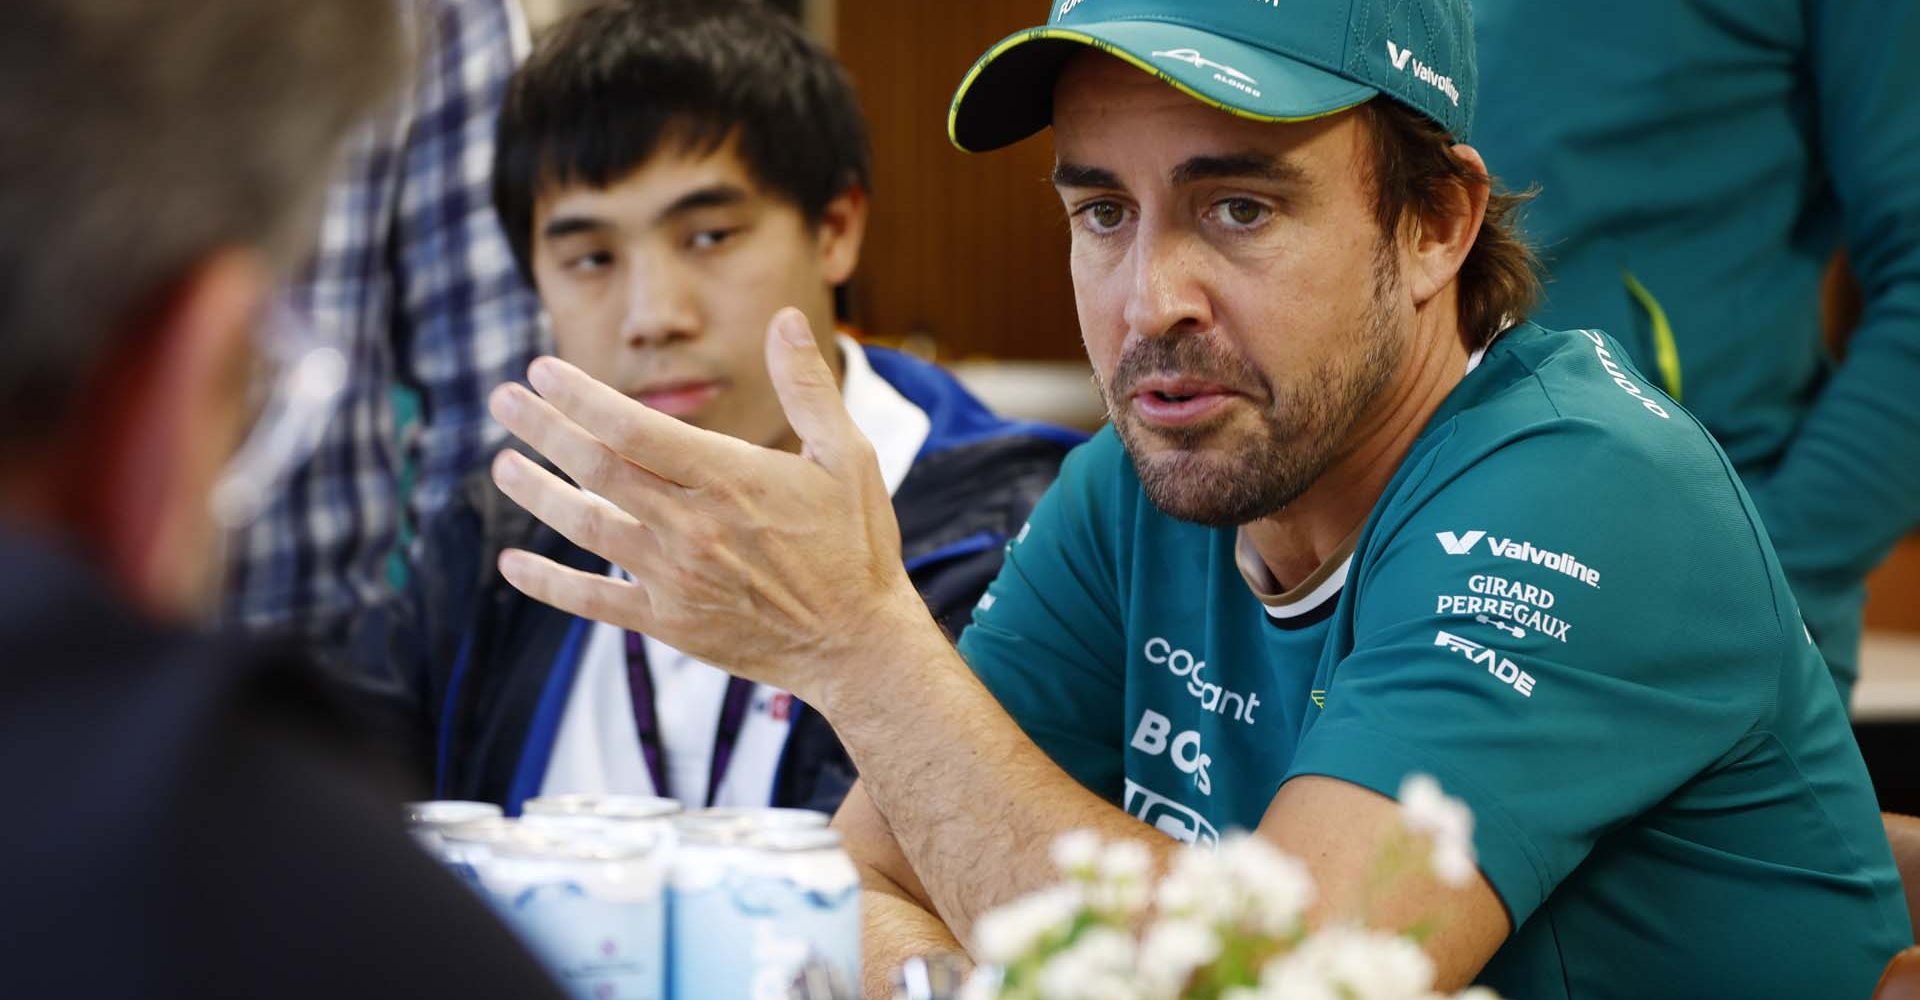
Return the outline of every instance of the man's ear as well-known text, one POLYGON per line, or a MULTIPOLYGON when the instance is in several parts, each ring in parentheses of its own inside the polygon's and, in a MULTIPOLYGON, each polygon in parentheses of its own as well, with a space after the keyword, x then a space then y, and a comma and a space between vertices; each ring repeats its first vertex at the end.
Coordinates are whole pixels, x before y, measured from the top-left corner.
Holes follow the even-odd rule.
POLYGON ((249 380, 252 371, 255 332, 272 287, 272 270, 257 252, 229 248, 208 256, 138 315, 129 318, 128 348, 107 359, 94 383, 100 388, 81 404, 91 411, 87 434, 90 469, 81 470, 87 492, 89 547, 129 598, 157 615, 178 618, 200 612, 213 580, 216 537, 209 506, 210 493, 246 429, 249 380))
POLYGON ((816 231, 823 275, 831 286, 839 286, 851 279, 857 267, 869 218, 869 197, 863 186, 854 183, 828 203, 823 211, 816 231))
POLYGON ((1450 150, 1466 169, 1468 177, 1444 187, 1438 202, 1432 210, 1409 222, 1413 231, 1407 280, 1416 306, 1423 306, 1457 277, 1480 233, 1492 187, 1483 158, 1470 146, 1457 144, 1450 150))

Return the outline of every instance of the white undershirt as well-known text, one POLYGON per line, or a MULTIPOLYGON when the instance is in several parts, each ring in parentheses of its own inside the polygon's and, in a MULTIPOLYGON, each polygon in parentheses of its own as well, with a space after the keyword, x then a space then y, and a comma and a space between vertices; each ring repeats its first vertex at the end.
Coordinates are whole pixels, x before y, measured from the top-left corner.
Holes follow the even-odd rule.
POLYGON ((717 733, 716 726, 730 679, 726 673, 650 637, 643 637, 646 659, 652 681, 656 716, 665 757, 668 794, 687 803, 704 804, 707 800, 710 763, 717 733))
MULTIPOLYGON (((643 638, 670 789, 655 789, 641 753, 626 674, 625 635, 617 626, 596 623, 591 629, 553 747, 541 793, 663 794, 696 808, 709 799, 708 780, 717 727, 728 684, 727 674, 652 638, 643 638)), ((843 363, 842 397, 856 426, 874 446, 884 482, 891 496, 906 478, 932 428, 928 416, 871 369, 864 351, 849 336, 837 337, 843 363)), ((764 806, 769 803, 790 724, 790 697, 761 684, 755 690, 727 772, 712 799, 717 806, 764 806)))

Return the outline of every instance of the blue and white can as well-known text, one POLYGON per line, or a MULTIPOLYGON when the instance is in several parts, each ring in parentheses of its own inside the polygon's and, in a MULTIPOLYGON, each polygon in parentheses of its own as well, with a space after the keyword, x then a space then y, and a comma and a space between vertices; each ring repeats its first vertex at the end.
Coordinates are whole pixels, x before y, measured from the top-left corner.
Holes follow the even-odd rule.
POLYGON ((570 794, 530 799, 524 803, 521 824, 528 829, 559 834, 598 835, 614 841, 632 840, 645 845, 670 845, 672 833, 670 822, 682 812, 681 804, 672 799, 642 796, 570 794))
POLYGON ((409 831, 420 845, 430 853, 439 856, 443 842, 441 835, 444 830, 463 824, 480 820, 497 819, 503 815, 500 807, 492 803, 454 800, 435 800, 407 803, 406 808, 406 820, 409 831))
POLYGON ((677 843, 670 871, 670 995, 676 1000, 784 1000, 801 967, 816 959, 833 967, 849 983, 859 983, 861 956, 860 881, 836 831, 822 828, 755 829, 750 823, 694 823, 677 825, 677 843))
POLYGON ((483 877, 486 865, 490 862, 494 845, 514 835, 517 828, 516 822, 496 815, 439 827, 434 830, 435 843, 429 846, 429 851, 454 874, 477 891, 487 895, 483 877))
POLYGON ((685 812, 672 818, 675 827, 684 829, 733 827, 754 830, 822 829, 828 825, 829 815, 817 811, 793 808, 709 807, 685 812))
POLYGON ((632 836, 609 837, 586 833, 536 830, 523 827, 493 842, 481 875, 496 907, 573 996, 582 1000, 662 1000, 666 995, 666 928, 665 873, 656 843, 644 843, 632 836))
POLYGON ((530 798, 522 806, 523 819, 533 824, 555 818, 580 817, 617 821, 662 821, 681 813, 684 809, 679 802, 669 798, 650 796, 577 793, 530 798))

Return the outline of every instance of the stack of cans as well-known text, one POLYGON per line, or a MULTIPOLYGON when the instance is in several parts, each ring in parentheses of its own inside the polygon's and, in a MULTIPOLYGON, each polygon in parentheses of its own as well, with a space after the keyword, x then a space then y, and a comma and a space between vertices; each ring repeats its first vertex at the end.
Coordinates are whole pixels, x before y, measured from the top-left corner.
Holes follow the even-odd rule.
POLYGON ((570 990, 583 1000, 784 1000, 803 968, 830 970, 838 981, 858 985, 860 970, 859 879, 824 815, 800 810, 705 810, 682 814, 671 800, 610 796, 567 796, 528 801, 520 821, 466 803, 420 803, 408 808, 412 829, 423 846, 481 891, 570 990))
POLYGON ((741 1000, 783 1000, 802 969, 811 963, 831 968, 849 984, 860 983, 860 885, 856 870, 821 814, 798 811, 750 811, 690 813, 676 823, 676 844, 670 867, 670 996, 675 1000, 734 998, 741 1000))

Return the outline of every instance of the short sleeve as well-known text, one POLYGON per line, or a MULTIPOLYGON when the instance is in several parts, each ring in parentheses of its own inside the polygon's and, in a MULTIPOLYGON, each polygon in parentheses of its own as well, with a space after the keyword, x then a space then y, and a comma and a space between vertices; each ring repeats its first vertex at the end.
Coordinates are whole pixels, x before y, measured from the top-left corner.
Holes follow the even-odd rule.
POLYGON ((1125 457, 1110 430, 1068 456, 1057 479, 1009 546, 1000 573, 976 605, 971 626, 961 636, 958 647, 979 678, 1026 734, 1061 767, 1094 793, 1118 802, 1123 785, 1124 645, 1113 545, 1119 528, 1112 499, 1125 457))
POLYGON ((1567 878, 1608 831, 1651 809, 1730 752, 1765 711, 1793 642, 1783 634, 1779 589, 1746 504, 1717 453, 1693 427, 1673 426, 1669 436, 1627 443, 1598 425, 1570 421, 1506 442, 1471 461, 1435 459, 1423 471, 1431 480, 1401 511, 1389 507, 1364 541, 1354 600, 1353 649, 1334 666, 1323 713, 1306 733, 1288 775, 1329 775, 1393 796, 1408 772, 1428 772, 1474 809, 1480 865, 1518 926, 1567 878))

